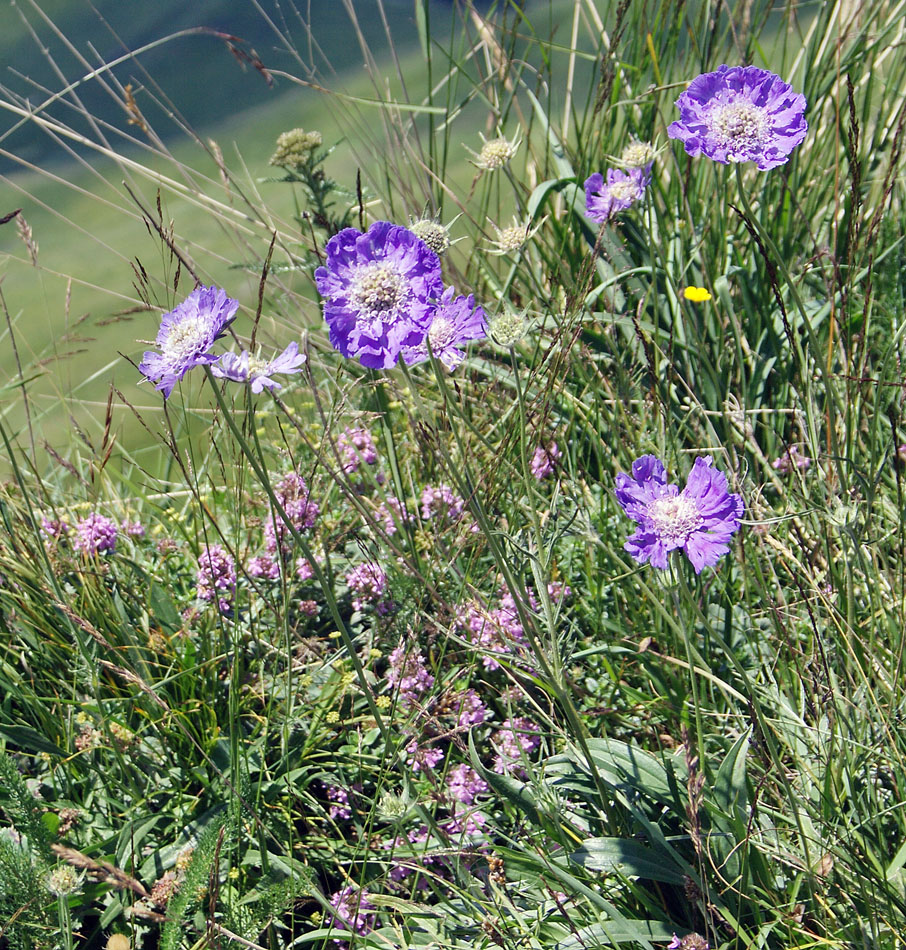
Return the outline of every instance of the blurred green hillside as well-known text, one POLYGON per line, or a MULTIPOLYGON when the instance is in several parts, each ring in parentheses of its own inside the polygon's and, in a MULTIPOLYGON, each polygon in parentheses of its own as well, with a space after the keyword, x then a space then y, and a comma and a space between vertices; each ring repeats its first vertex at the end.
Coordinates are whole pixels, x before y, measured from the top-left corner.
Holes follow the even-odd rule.
MULTIPOLYGON (((173 225, 201 280, 220 283, 254 311, 258 280, 253 268, 235 269, 238 263, 259 261, 267 250, 268 228, 247 211, 251 203, 270 207, 283 228, 292 228, 295 204, 289 187, 265 180, 276 172, 267 164, 279 132, 297 126, 322 130, 326 144, 339 143, 327 170, 344 187, 354 190, 358 165, 337 100, 278 75, 281 71, 365 98, 376 93, 343 3, 312 3, 310 35, 299 16, 290 23, 287 6, 232 0, 162 0, 153 4, 107 0, 91 5, 80 0, 41 0, 42 17, 31 3, 0 7, 0 50, 7 65, 0 114, 1 215, 20 207, 37 246, 37 268, 13 219, 0 229, 0 286, 9 317, 0 316, 0 416, 21 446, 30 439, 20 393, 20 371, 25 376, 36 442, 47 439, 62 456, 81 440, 76 425, 93 441, 103 432, 110 382, 151 420, 161 417, 161 400, 123 357, 137 361, 157 330, 159 312, 133 312, 140 301, 134 285, 137 271, 147 273, 158 306, 165 307, 189 291, 193 282, 184 270, 177 295, 171 287, 174 273, 157 234, 150 235, 128 186, 145 209, 155 214, 158 186, 146 169, 155 169, 168 180, 161 186, 163 223, 173 225), (21 119, 14 109, 33 108, 89 71, 69 45, 92 66, 199 24, 242 37, 235 56, 222 38, 202 33, 170 40, 87 81, 40 113, 44 126, 21 119), (129 83, 138 113, 129 113, 123 90, 129 83), (232 183, 227 187, 215 156, 219 149, 232 183), (258 57, 274 82, 248 60, 258 57)), ((410 2, 385 4, 389 30, 408 76, 425 70, 410 2)), ((378 62, 387 61, 387 41, 374 3, 355 3, 358 27, 378 62)), ((150 439, 116 396, 113 425, 123 448, 146 446, 150 439)), ((284 343, 317 314, 314 308, 278 334, 284 343)), ((310 274, 280 278, 312 296, 310 274)), ((388 90, 395 82, 378 67, 377 80, 388 90)), ((436 13, 449 24, 450 7, 439 2, 436 13)))

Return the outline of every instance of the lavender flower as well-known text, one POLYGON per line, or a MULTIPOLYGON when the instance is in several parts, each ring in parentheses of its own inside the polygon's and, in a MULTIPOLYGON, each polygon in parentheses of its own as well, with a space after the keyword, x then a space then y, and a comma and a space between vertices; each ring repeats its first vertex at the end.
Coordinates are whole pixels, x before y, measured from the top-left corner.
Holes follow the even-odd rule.
POLYGON ((798 446, 794 444, 790 446, 787 450, 772 462, 772 467, 782 474, 788 474, 797 469, 802 470, 807 470, 811 465, 812 459, 805 455, 800 454, 798 446))
POLYGON ((344 820, 351 818, 352 814, 349 797, 349 792, 345 789, 341 787, 329 785, 325 785, 326 793, 328 799, 331 803, 328 810, 329 818, 344 820))
MULTIPOLYGON (((334 915, 329 922, 329 926, 339 931, 351 932, 360 935, 369 934, 373 928, 375 920, 375 906, 369 899, 369 892, 364 888, 357 889, 351 886, 346 886, 330 896, 329 901, 334 910, 334 915)), ((343 941, 334 939, 335 943, 342 945, 343 941)))
POLYGON ((668 127, 668 136, 682 141, 688 155, 703 154, 715 161, 724 164, 752 161, 763 171, 787 162, 790 154, 805 138, 809 127, 803 115, 807 104, 804 96, 794 92, 791 86, 772 72, 752 66, 734 66, 721 65, 717 71, 697 76, 676 101, 681 117, 668 127))
MULTIPOLYGON (((314 524, 320 512, 319 505, 310 499, 310 492, 303 478, 294 472, 288 472, 275 487, 274 495, 296 531, 300 533, 310 529, 314 524)), ((284 554, 288 553, 288 529, 281 516, 276 511, 271 516, 264 528, 266 550, 273 555, 279 550, 284 554)))
POLYGON ((237 581, 236 567, 232 557, 218 543, 207 547, 199 557, 197 575, 197 595, 202 601, 211 602, 217 598, 220 605, 228 604, 237 581), (227 597, 217 597, 222 591, 227 597))
POLYGON ((215 363, 219 358, 210 352, 210 348, 234 319, 239 305, 237 300, 229 298, 224 290, 216 287, 199 286, 176 308, 163 316, 156 342, 162 353, 147 350, 138 368, 148 380, 159 383, 156 387, 168 398, 176 384, 195 366, 215 363))
POLYGON ((664 465, 654 455, 646 455, 633 462, 632 477, 619 473, 616 480, 616 497, 626 514, 639 524, 638 530, 625 542, 624 548, 639 563, 651 562, 656 568, 667 569, 669 552, 678 548, 682 549, 698 574, 706 566, 713 566, 729 549, 729 541, 738 528, 744 508, 742 496, 728 493, 726 475, 712 468, 712 459, 701 457, 696 459, 684 490, 680 492, 678 486, 667 483, 664 465))
POLYGON ((586 215, 593 220, 602 223, 613 217, 619 212, 625 210, 643 197, 645 189, 651 180, 651 164, 641 168, 630 168, 627 172, 620 169, 608 169, 606 181, 600 173, 593 174, 584 183, 586 198, 586 215))
POLYGON ((460 346, 470 340, 484 339, 487 335, 486 317, 483 308, 475 304, 473 295, 454 297, 454 289, 450 286, 444 292, 433 313, 427 333, 417 345, 403 348, 402 356, 408 366, 428 360, 429 351, 444 364, 447 370, 452 372, 465 358, 460 346))
POLYGON ((421 494, 421 516, 423 520, 429 520, 442 515, 449 521, 456 521, 460 519, 463 513, 465 503, 463 499, 451 489, 449 485, 443 483, 435 487, 426 485, 421 494))
POLYGON ((271 378, 275 373, 290 374, 299 373, 307 357, 299 353, 297 342, 291 342, 282 353, 269 362, 243 349, 239 355, 231 352, 224 354, 212 368, 212 372, 215 377, 227 379, 236 382, 250 384, 252 393, 259 394, 265 387, 274 393, 283 387, 271 378))
POLYGON ((68 534, 70 530, 70 526, 67 522, 57 519, 50 518, 46 516, 41 519, 41 528, 48 536, 54 539, 58 539, 68 534))
POLYGON ((387 685, 398 690, 399 697, 405 704, 410 705, 416 701, 420 695, 428 690, 433 686, 435 679, 426 667, 424 658, 418 648, 410 644, 401 643, 389 656, 389 667, 386 674, 387 685))
POLYGON ((471 767, 465 764, 459 764, 449 771, 447 778, 447 785, 450 796, 455 800, 466 805, 473 804, 476 796, 488 790, 488 785, 471 767))
POLYGON ((501 774, 512 772, 525 773, 518 763, 527 755, 540 747, 540 728, 537 724, 525 717, 508 718, 501 724, 501 728, 491 740, 497 752, 493 766, 494 771, 501 774))
POLYGON ((367 562, 356 567, 346 575, 347 585, 354 594, 352 605, 354 610, 361 610, 370 605, 374 605, 378 613, 382 615, 388 612, 392 606, 392 602, 382 598, 387 588, 387 576, 383 570, 377 563, 367 562))
POLYGON ((369 430, 362 428, 352 428, 346 427, 337 440, 337 446, 342 462, 343 473, 350 474, 358 470, 361 463, 372 465, 378 461, 377 449, 369 430))
POLYGON ((324 316, 329 329, 330 342, 345 357, 358 358, 364 366, 381 369, 394 366, 403 348, 419 345, 428 330, 435 307, 434 301, 443 291, 439 257, 408 229, 385 222, 375 222, 364 235, 353 227, 345 229, 330 239, 326 245, 327 265, 318 268, 315 275, 318 290, 324 298, 324 316))
POLYGON ((535 449, 530 465, 531 474, 539 481, 549 476, 553 473, 556 464, 563 455, 556 442, 552 441, 546 446, 539 446, 535 449))
POLYGON ((105 552, 114 550, 118 531, 115 522, 97 513, 93 513, 85 518, 78 521, 75 526, 75 536, 72 542, 74 548, 84 554, 89 555, 95 555, 105 552))
POLYGON ((280 564, 271 554, 267 553, 261 555, 257 555, 248 560, 246 571, 251 578, 263 578, 269 580, 276 581, 280 579, 280 564))

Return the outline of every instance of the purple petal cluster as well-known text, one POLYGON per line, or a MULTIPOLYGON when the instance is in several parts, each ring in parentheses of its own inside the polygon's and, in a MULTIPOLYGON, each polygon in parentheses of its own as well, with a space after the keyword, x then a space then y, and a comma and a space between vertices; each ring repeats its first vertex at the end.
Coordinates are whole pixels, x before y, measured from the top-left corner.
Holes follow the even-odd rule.
MULTIPOLYGON (((301 533, 312 528, 320 512, 319 505, 310 499, 310 493, 305 481, 301 476, 294 472, 288 472, 275 487, 274 494, 281 507, 297 532, 301 533)), ((273 512, 264 529, 266 550, 273 555, 279 551, 284 554, 288 554, 289 544, 289 532, 281 516, 277 512, 273 512)))
POLYGON ((602 223, 608 221, 619 212, 627 209, 643 197, 646 188, 650 182, 652 163, 640 168, 631 168, 627 171, 620 169, 608 169, 606 178, 600 173, 592 174, 584 183, 586 198, 586 214, 590 219, 602 223))
POLYGON ((352 605, 354 610, 361 610, 370 605, 374 605, 379 614, 383 615, 391 609, 392 603, 382 597, 387 589, 387 575, 380 566, 373 562, 366 562, 352 569, 346 576, 346 584, 353 593, 352 605))
POLYGON ((554 471, 556 465, 562 457, 562 453, 556 442, 552 441, 547 446, 539 446, 535 449, 530 464, 531 474, 539 481, 550 476, 554 471))
POLYGON ((488 791, 488 785, 470 766, 461 763, 450 770, 447 776, 447 790, 451 797, 456 801, 466 805, 473 804, 476 796, 488 791))
POLYGON ((315 272, 316 285, 324 300, 324 314, 331 344, 346 358, 357 358, 366 368, 391 369, 401 357, 410 365, 428 359, 428 347, 451 370, 463 359, 460 347, 466 341, 486 336, 484 312, 471 295, 455 297, 452 288, 444 290, 439 256, 409 229, 386 222, 374 222, 366 233, 348 227, 330 239, 326 247, 327 262, 315 272))
POLYGON ((298 344, 292 341, 283 352, 270 361, 266 361, 244 349, 240 354, 230 352, 222 355, 218 363, 212 366, 213 376, 236 382, 249 384, 253 393, 258 394, 265 388, 275 393, 283 387, 271 377, 275 374, 298 374, 306 360, 306 355, 298 353, 298 344))
POLYGON ((393 689, 397 689, 400 699, 409 706, 434 685, 435 679, 427 668, 424 657, 418 647, 413 644, 401 644, 389 655, 389 667, 386 674, 387 683, 393 689))
POLYGON ((421 516, 424 521, 442 517, 449 521, 456 521, 460 519, 463 513, 465 503, 461 496, 455 493, 449 485, 443 483, 437 486, 426 486, 421 492, 421 516))
POLYGON ((194 367, 214 363, 221 358, 210 352, 212 346, 234 319, 239 305, 237 300, 229 298, 224 290, 216 287, 199 286, 173 310, 163 316, 155 343, 162 352, 146 351, 138 369, 168 398, 176 384, 194 367))
POLYGON ((93 513, 75 523, 75 535, 72 541, 74 549, 82 553, 90 556, 114 550, 118 531, 116 523, 103 515, 93 513))
POLYGON ((664 465, 654 455, 645 455, 633 463, 631 476, 621 473, 616 478, 616 496, 625 513, 639 524, 638 530, 625 542, 624 549, 639 563, 651 562, 656 568, 667 569, 670 551, 682 549, 698 574, 706 566, 713 566, 728 550, 732 535, 738 530, 744 507, 742 496, 728 492, 726 475, 712 468, 713 459, 701 457, 696 459, 685 488, 681 492, 676 484, 668 484, 664 465))
POLYGON ((493 766, 494 771, 501 774, 512 772, 520 773, 524 772, 520 765, 521 760, 540 746, 540 727, 527 717, 514 717, 504 721, 492 741, 497 753, 493 766))
MULTIPOLYGON (((351 886, 346 886, 339 891, 331 895, 328 900, 334 912, 329 924, 333 929, 363 935, 370 933, 374 926, 376 916, 373 912, 376 906, 369 899, 369 892, 364 888, 355 888, 351 886)), ((343 945, 344 941, 334 939, 335 943, 343 945)))
POLYGON ((197 597, 206 602, 211 602, 222 594, 227 596, 220 598, 222 604, 225 600, 228 604, 237 583, 237 574, 234 560, 220 544, 208 545, 199 557, 196 581, 197 585, 197 597))
POLYGON ((347 475, 357 471, 361 463, 372 465, 378 461, 378 456, 375 444, 369 430, 362 428, 354 428, 346 427, 337 440, 337 446, 342 462, 342 469, 347 475))
POLYGON ((475 304, 473 295, 454 297, 453 287, 447 287, 438 303, 425 336, 418 345, 405 348, 401 353, 407 365, 413 365, 428 360, 429 352, 441 361, 451 373, 465 358, 461 346, 468 341, 482 339, 487 336, 487 326, 485 313, 482 307, 475 304))
POLYGON ((429 247, 408 229, 385 222, 375 222, 364 235, 354 228, 344 229, 329 240, 326 247, 327 263, 315 272, 316 285, 324 300, 324 313, 331 344, 345 357, 359 359, 363 366, 380 369, 394 366, 403 348, 419 345, 427 331, 434 308, 432 301, 440 296, 443 290, 440 259, 429 247))
POLYGON ((763 171, 786 163, 791 153, 805 138, 809 127, 804 115, 807 104, 804 95, 794 92, 791 86, 774 73, 754 66, 721 66, 716 71, 699 75, 676 101, 681 116, 668 127, 668 136, 682 141, 688 155, 703 154, 715 161, 724 164, 753 161, 763 171))

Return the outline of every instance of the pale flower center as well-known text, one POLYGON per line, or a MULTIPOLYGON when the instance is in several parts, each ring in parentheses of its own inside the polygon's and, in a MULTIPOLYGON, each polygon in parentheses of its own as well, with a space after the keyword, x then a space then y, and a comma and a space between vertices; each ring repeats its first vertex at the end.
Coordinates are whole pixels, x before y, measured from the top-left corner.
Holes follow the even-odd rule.
POLYGON ((428 337, 432 350, 436 353, 441 351, 451 346, 455 338, 455 328, 453 323, 444 317, 435 317, 428 331, 428 337))
POLYGON ((695 502, 682 494, 674 496, 668 496, 656 500, 649 505, 647 513, 660 539, 674 541, 684 541, 703 524, 703 518, 695 502))
POLYGON ((374 262, 359 268, 352 282, 352 301, 357 308, 372 317, 394 310, 402 301, 405 291, 405 282, 397 270, 389 264, 374 262))
POLYGON ((209 344, 210 320, 200 316, 185 319, 171 327, 165 341, 162 346, 162 354, 170 363, 179 363, 189 358, 197 353, 199 349, 205 348, 209 344))
POLYGON ((717 106, 711 113, 708 119, 709 131, 719 144, 733 151, 747 150, 762 145, 769 136, 769 118, 765 109, 747 101, 738 101, 733 103, 717 106))
POLYGON ((249 354, 248 361, 248 378, 252 379, 260 375, 267 375, 267 371, 269 367, 269 362, 260 358, 261 356, 249 354))
POLYGON ((608 185, 608 190, 612 198, 621 201, 634 199, 638 193, 638 187, 635 181, 630 178, 627 178, 608 185))
POLYGON ((502 167, 515 155, 516 145, 503 138, 498 138, 484 143, 476 164, 481 168, 488 170, 494 170, 502 167))

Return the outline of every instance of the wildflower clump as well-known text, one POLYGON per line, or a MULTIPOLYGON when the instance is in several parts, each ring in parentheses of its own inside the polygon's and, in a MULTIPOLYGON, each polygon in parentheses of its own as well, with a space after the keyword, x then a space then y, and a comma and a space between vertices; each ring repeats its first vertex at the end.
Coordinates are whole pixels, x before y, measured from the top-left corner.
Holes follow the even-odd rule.
POLYGON ((292 341, 283 352, 269 361, 263 359, 257 354, 251 354, 246 350, 242 350, 240 354, 225 353, 211 369, 213 376, 236 382, 249 384, 252 392, 258 394, 265 388, 273 392, 278 391, 283 387, 271 377, 275 374, 298 374, 306 360, 306 355, 298 353, 298 344, 292 341))

